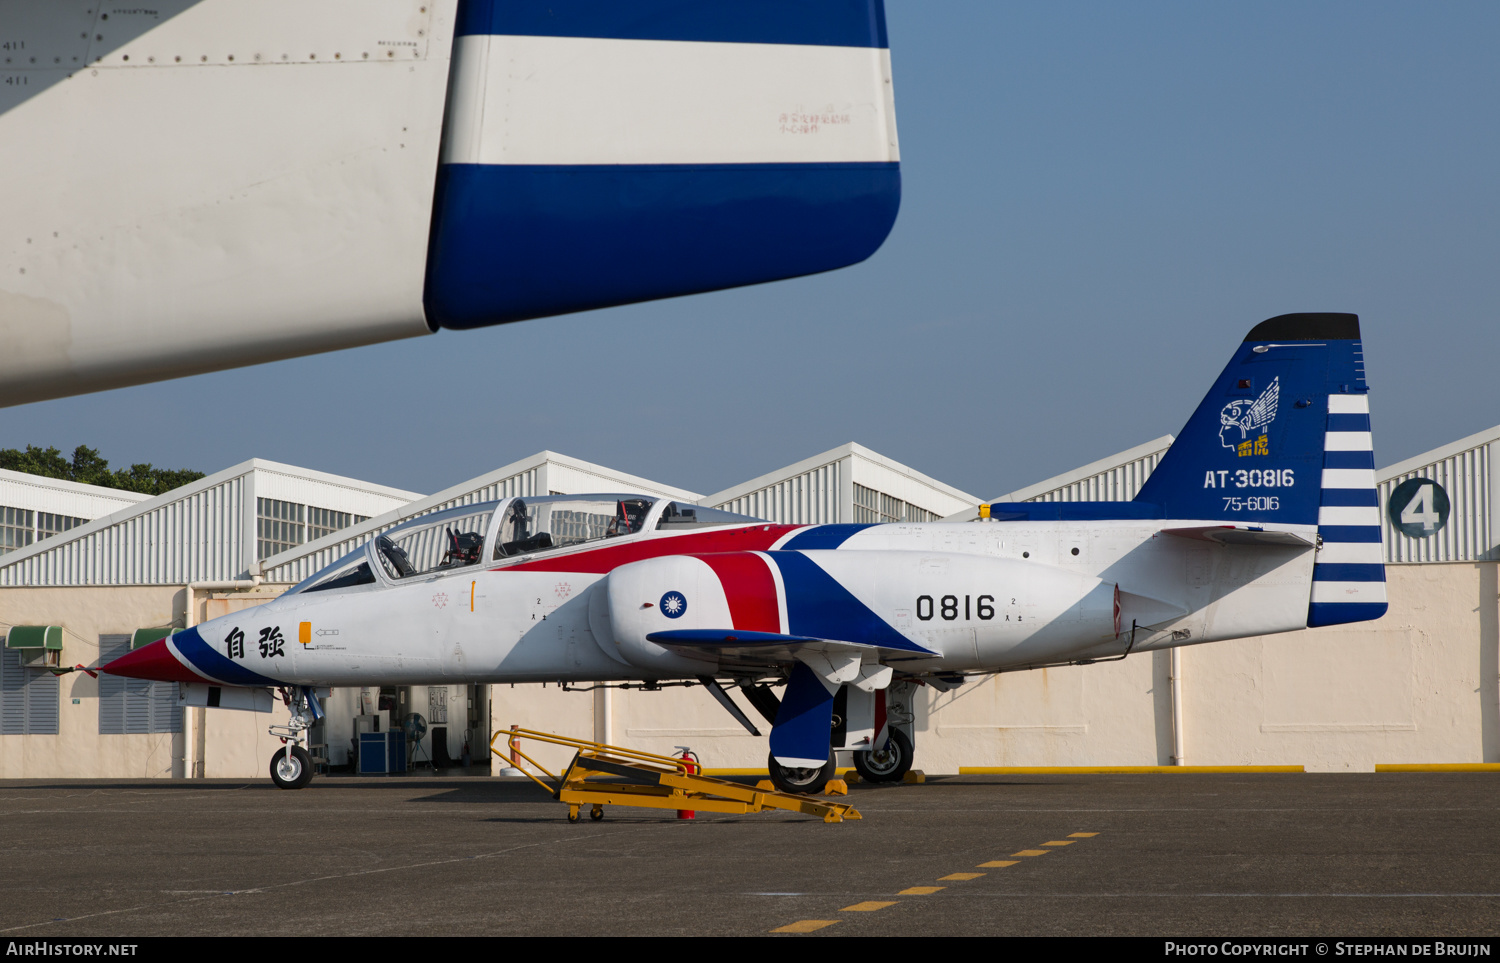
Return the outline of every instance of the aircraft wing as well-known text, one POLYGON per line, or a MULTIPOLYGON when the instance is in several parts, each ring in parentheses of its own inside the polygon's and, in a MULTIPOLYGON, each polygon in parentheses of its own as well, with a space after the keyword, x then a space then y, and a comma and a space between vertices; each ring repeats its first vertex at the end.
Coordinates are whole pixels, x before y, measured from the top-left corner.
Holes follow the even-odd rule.
POLYGON ((819 656, 846 664, 851 656, 857 661, 866 655, 879 658, 918 654, 925 657, 940 654, 913 642, 907 647, 859 643, 786 634, 730 629, 688 629, 656 632, 646 635, 647 640, 685 655, 700 656, 711 652, 721 665, 728 663, 750 666, 787 665, 800 661, 809 662, 819 656))
POLYGON ((933 656, 937 653, 911 642, 908 647, 873 645, 776 633, 735 630, 693 629, 649 633, 648 641, 686 655, 701 655, 705 649, 712 651, 721 666, 737 662, 745 666, 790 665, 789 681, 770 738, 773 757, 786 766, 818 768, 827 760, 827 742, 834 697, 840 687, 847 684, 868 692, 886 688, 894 674, 891 666, 864 662, 867 656, 887 657, 898 654, 933 656))

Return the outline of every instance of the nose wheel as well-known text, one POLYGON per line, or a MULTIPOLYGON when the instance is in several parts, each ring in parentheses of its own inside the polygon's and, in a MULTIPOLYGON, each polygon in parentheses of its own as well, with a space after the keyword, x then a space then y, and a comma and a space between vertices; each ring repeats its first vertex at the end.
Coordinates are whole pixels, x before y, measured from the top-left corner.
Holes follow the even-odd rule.
POLYGON ((310 756, 302 747, 288 743, 285 747, 274 754, 270 763, 270 775, 273 782, 279 789, 300 789, 309 784, 313 776, 313 771, 310 756))

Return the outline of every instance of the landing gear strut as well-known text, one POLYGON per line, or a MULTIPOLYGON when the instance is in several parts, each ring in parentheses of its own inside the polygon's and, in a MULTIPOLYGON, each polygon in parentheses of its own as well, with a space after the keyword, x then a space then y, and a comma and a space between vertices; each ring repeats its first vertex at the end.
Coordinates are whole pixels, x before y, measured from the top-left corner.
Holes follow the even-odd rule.
POLYGON ((309 686, 299 686, 295 688, 282 690, 283 699, 291 711, 291 717, 286 725, 273 725, 267 728, 270 734, 281 738, 285 745, 272 756, 269 769, 272 781, 279 789, 300 789, 309 784, 314 776, 310 754, 304 746, 307 732, 323 715, 315 691, 309 686))

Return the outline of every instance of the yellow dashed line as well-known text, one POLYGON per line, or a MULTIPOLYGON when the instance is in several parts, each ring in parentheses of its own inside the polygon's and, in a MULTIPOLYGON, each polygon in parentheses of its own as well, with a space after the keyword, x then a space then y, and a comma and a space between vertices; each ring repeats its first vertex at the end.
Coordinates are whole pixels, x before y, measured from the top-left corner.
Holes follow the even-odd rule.
MULTIPOLYGON (((771 930, 772 933, 809 933, 834 925, 837 920, 802 920, 771 930)), ((897 901, 863 901, 843 908, 840 912, 873 912, 897 905, 897 901)), ((1074 841, 1099 836, 1097 832, 1079 832, 1070 834, 1068 839, 1048 841, 1040 845, 1056 848, 1072 845, 1074 841)), ((899 891, 898 896, 921 896, 934 894, 946 888, 942 886, 913 886, 899 891)), ((940 881, 968 881, 988 875, 980 872, 959 872, 940 877, 940 881)), ((1002 868, 1017 865, 1018 859, 989 861, 979 864, 981 869, 1002 868)), ((1011 854, 1016 857, 1033 857, 1045 855, 1052 849, 1027 849, 1011 854)))
POLYGON ((803 920, 771 930, 772 933, 805 933, 815 931, 835 924, 839 921, 829 920, 803 920))

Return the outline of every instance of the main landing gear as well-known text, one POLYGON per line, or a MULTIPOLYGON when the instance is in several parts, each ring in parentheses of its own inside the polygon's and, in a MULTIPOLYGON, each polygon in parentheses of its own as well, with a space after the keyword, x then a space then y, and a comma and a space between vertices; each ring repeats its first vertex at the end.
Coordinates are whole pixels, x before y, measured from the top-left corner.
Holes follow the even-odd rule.
POLYGON ((783 792, 795 794, 816 794, 822 792, 827 783, 835 774, 835 759, 831 750, 827 761, 822 767, 798 768, 785 766, 779 763, 773 754, 768 759, 768 767, 771 780, 777 789, 783 792))
MULTIPOLYGON (((823 764, 805 767, 788 766, 777 760, 778 735, 787 729, 772 729, 773 751, 767 763, 772 783, 780 792, 805 795, 821 793, 835 773, 836 753, 848 752, 862 780, 873 783, 901 782, 913 766, 915 717, 911 709, 918 682, 909 678, 891 681, 884 689, 869 691, 846 685, 824 699, 827 689, 802 665, 796 668, 782 704, 763 707, 752 697, 751 701, 775 726, 779 720, 792 729, 781 741, 782 756, 810 762, 819 753, 816 730, 809 730, 804 721, 818 712, 829 712, 830 734, 827 760, 823 764), (785 711, 789 702, 796 708, 789 714, 785 711)), ((742 686, 751 697, 757 692, 749 686, 742 686)))
POLYGON ((901 781, 912 765, 914 750, 910 739, 899 729, 891 726, 885 747, 866 751, 857 751, 852 754, 855 768, 864 780, 874 783, 901 781))
POLYGON ((281 738, 285 745, 271 757, 269 769, 271 780, 279 789, 300 789, 309 784, 314 776, 310 753, 304 746, 307 732, 323 715, 315 690, 308 686, 281 689, 284 703, 290 708, 291 716, 287 724, 267 727, 270 734, 281 738))

